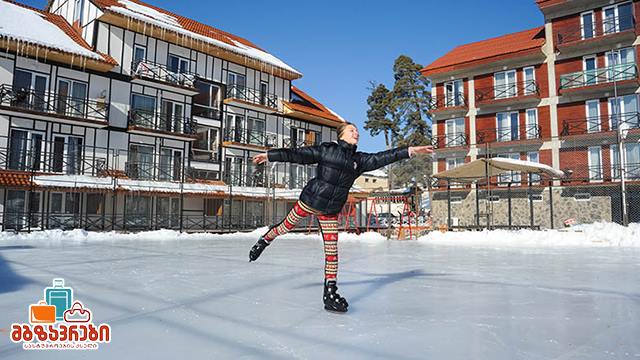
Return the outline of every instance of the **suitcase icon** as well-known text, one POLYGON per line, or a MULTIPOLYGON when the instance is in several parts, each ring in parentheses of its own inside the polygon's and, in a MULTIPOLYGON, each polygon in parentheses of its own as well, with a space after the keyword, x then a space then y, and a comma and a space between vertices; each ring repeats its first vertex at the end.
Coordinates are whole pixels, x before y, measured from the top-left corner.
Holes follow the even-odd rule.
POLYGON ((52 323, 56 323, 56 306, 52 305, 48 305, 43 299, 36 304, 29 305, 29 319, 32 324, 52 323))
POLYGON ((55 306, 56 310, 56 320, 64 320, 64 312, 71 307, 73 299, 73 293, 72 288, 64 287, 64 279, 57 278, 53 280, 53 287, 47 287, 44 292, 45 298, 47 304, 55 306))

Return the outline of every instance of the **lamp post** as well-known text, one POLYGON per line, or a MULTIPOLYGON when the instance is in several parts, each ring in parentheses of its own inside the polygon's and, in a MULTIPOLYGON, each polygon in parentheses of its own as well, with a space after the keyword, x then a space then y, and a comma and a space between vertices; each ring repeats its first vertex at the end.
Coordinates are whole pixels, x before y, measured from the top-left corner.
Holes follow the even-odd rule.
POLYGON ((616 67, 618 58, 620 54, 619 50, 612 49, 611 53, 612 67, 611 73, 613 78, 614 92, 614 108, 617 125, 617 134, 619 159, 619 167, 621 182, 621 189, 622 221, 624 226, 628 226, 628 217, 626 197, 625 159, 624 142, 628 132, 622 126, 622 114, 620 114, 620 107, 617 88, 617 78, 616 67))

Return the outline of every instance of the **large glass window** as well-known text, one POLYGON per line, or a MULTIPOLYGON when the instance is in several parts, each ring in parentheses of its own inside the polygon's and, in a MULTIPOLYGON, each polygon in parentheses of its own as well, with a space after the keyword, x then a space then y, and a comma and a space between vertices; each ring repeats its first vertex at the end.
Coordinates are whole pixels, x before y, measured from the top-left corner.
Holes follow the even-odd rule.
POLYGON ((156 98, 149 96, 137 94, 132 94, 132 115, 135 122, 137 126, 141 126, 150 128, 154 128, 156 107, 156 98))
POLYGON ((227 114, 225 126, 225 141, 231 141, 239 143, 243 143, 244 117, 236 114, 227 114))
POLYGON ((152 180, 154 177, 154 157, 153 152, 154 148, 152 146, 148 146, 132 144, 130 147, 129 158, 127 165, 127 174, 130 178, 135 179, 152 180))
POLYGON ((246 77, 243 75, 231 72, 228 72, 227 78, 228 96, 233 98, 240 99, 246 99, 245 91, 246 93, 246 77))
POLYGON ((220 118, 221 111, 220 113, 221 94, 220 87, 214 84, 199 80, 194 84, 198 90, 198 94, 193 97, 193 104, 192 115, 197 116, 216 119, 220 118))
POLYGON ((612 6, 603 8, 602 12, 603 16, 603 30, 604 34, 608 34, 628 30, 633 28, 633 16, 632 3, 628 2, 623 4, 619 4, 612 6))
POLYGON ((58 82, 58 88, 56 110, 57 113, 62 115, 76 117, 83 117, 87 112, 86 106, 87 96, 87 85, 86 83, 69 80, 60 79, 58 82))
POLYGON ((494 74, 495 94, 496 99, 508 98, 517 96, 516 75, 516 70, 508 70, 510 71, 499 72, 494 74))
POLYGON ((248 143, 256 145, 265 146, 265 121, 260 119, 254 118, 248 118, 248 127, 247 131, 248 137, 248 143))
POLYGON ((462 146, 466 144, 465 133, 465 122, 464 118, 454 119, 446 120, 445 124, 446 132, 445 146, 448 147, 462 146))
POLYGON ((585 85, 593 85, 598 82, 597 65, 596 57, 594 56, 583 57, 584 80, 585 85))
POLYGON ((533 139, 540 138, 541 135, 538 120, 538 112, 536 108, 531 109, 526 109, 526 139, 533 139))
POLYGON ((598 132, 601 130, 600 117, 600 113, 599 108, 600 104, 599 100, 591 100, 586 102, 587 127, 587 130, 589 133, 594 132, 598 132))
POLYGON ((519 140, 519 123, 518 112, 509 112, 507 113, 497 113, 497 141, 501 142, 519 140))
POLYGON ((601 146, 594 146, 588 148, 589 179, 592 181, 602 181, 603 179, 602 157, 601 150, 601 146))
POLYGON ((581 14, 581 18, 582 38, 585 39, 589 39, 595 37, 595 26, 594 15, 593 11, 589 11, 581 14))
POLYGON ((16 106, 39 111, 47 111, 51 110, 48 104, 47 94, 46 94, 48 86, 48 77, 44 75, 21 70, 15 70, 14 79, 14 87, 17 93, 16 98, 12 102, 12 106, 16 106))
POLYGON ((447 107, 459 106, 463 105, 463 99, 464 89, 462 80, 456 80, 449 82, 445 83, 445 102, 444 106, 447 107))
POLYGON ((185 123, 184 104, 166 100, 162 100, 162 112, 160 124, 160 130, 171 132, 182 132, 184 128, 185 123))
POLYGON ((60 136, 56 135, 53 137, 52 162, 52 171, 69 174, 80 174, 82 170, 83 138, 68 136, 60 136))
MULTIPOLYGON (((512 183, 512 185, 516 185, 520 184, 521 180, 521 173, 518 171, 510 171, 509 173, 503 174, 499 176, 499 182, 503 185, 510 183, 512 183)), ((508 153, 506 154, 499 154, 498 157, 511 159, 516 160, 520 160, 520 153, 508 153)))
POLYGON ((25 130, 12 129, 10 139, 9 168, 13 170, 32 171, 39 171, 44 170, 43 158, 44 150, 44 134, 25 130))
POLYGON ((620 129, 624 130, 638 127, 638 98, 636 94, 631 94, 633 95, 620 96, 616 98, 609 98, 610 127, 614 130, 620 129))

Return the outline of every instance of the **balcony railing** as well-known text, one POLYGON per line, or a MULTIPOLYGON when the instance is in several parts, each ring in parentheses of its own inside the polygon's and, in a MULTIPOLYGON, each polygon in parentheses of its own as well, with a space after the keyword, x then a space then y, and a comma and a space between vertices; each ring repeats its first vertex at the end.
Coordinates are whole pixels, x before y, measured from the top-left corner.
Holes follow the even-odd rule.
POLYGON ((191 135, 196 133, 196 122, 190 118, 181 117, 170 114, 166 114, 158 112, 154 112, 137 109, 132 109, 129 114, 130 125, 137 127, 166 132, 191 135))
POLYGON ((498 85, 492 87, 476 89, 476 100, 478 103, 494 101, 526 96, 539 96, 539 88, 536 81, 531 80, 508 84, 498 85))
POLYGON ((581 25, 580 27, 574 27, 566 28, 558 32, 557 39, 557 45, 566 45, 566 44, 583 40, 587 40, 618 33, 633 29, 635 26, 635 18, 631 15, 627 15, 625 16, 618 16, 598 22, 595 22, 590 26, 581 25))
POLYGON ((293 139, 289 138, 285 138, 283 141, 283 147, 288 148, 296 148, 318 145, 322 142, 317 141, 301 140, 294 141, 293 139))
MULTIPOLYGON (((624 167, 625 180, 630 180, 635 181, 640 180, 640 163, 631 163, 627 162, 624 167)), ((619 164, 612 164, 612 178, 615 180, 622 180, 620 175, 621 171, 619 164)))
POLYGON ((275 147, 277 140, 277 135, 273 133, 269 133, 258 131, 251 131, 244 129, 225 129, 224 136, 224 142, 232 142, 241 144, 254 145, 264 147, 275 147))
POLYGON ((603 168, 604 167, 600 166, 595 165, 597 166, 588 166, 588 179, 591 181, 603 181, 604 179, 604 173, 603 168))
POLYGON ((276 109, 278 108, 278 97, 274 94, 266 93, 256 89, 250 88, 244 86, 234 85, 230 85, 227 89, 226 94, 226 98, 231 98, 240 100, 255 104, 264 106, 276 109))
POLYGON ((3 169, 20 171, 52 173, 68 175, 88 175, 97 176, 103 174, 106 170, 107 158, 109 153, 109 149, 84 146, 73 147, 68 144, 41 140, 28 140, 4 138, 8 146, 0 149, 0 168, 3 169))
POLYGON ((469 145, 469 140, 466 134, 462 133, 456 133, 452 134, 448 134, 436 136, 432 137, 432 146, 437 149, 444 148, 465 146, 469 145))
POLYGON ((131 179, 138 180, 161 181, 182 181, 182 164, 172 162, 172 158, 165 156, 160 156, 160 160, 157 165, 150 161, 140 161, 134 160, 125 162, 125 174, 131 179))
POLYGON ((67 117, 82 119, 94 120, 108 122, 108 114, 109 104, 103 101, 88 100, 83 98, 76 98, 53 93, 37 91, 33 89, 18 88, 10 85, 4 84, 0 86, 0 106, 3 106, 46 114, 52 114, 67 117))
POLYGON ((142 78, 146 78, 158 81, 160 81, 184 87, 194 88, 194 83, 196 78, 195 74, 187 72, 174 71, 170 69, 165 65, 152 62, 145 60, 137 60, 132 63, 132 75, 142 78))
POLYGON ((225 172, 224 177, 224 182, 229 185, 236 186, 261 187, 265 187, 267 183, 265 168, 264 166, 252 166, 254 165, 248 167, 245 171, 240 170, 225 172))
POLYGON ((621 64, 605 68, 601 68, 592 70, 588 70, 566 74, 560 76, 560 89, 570 89, 618 81, 637 79, 637 68, 635 63, 632 64, 621 64))
POLYGON ((534 139, 540 139, 541 135, 541 127, 537 124, 529 124, 522 128, 518 127, 514 128, 498 128, 483 130, 477 132, 477 143, 480 144, 491 142, 504 142, 534 139))
POLYGON ((564 120, 561 135, 564 136, 576 135, 601 132, 606 130, 613 131, 620 129, 636 129, 640 128, 640 113, 636 112, 629 112, 616 115, 605 115, 582 118, 574 119, 564 120))
POLYGON ((446 110, 447 108, 466 107, 468 106, 464 94, 442 94, 435 97, 436 98, 431 98, 429 106, 431 111, 435 111, 446 110))
POLYGON ((211 119, 221 119, 222 117, 222 112, 220 109, 214 108, 205 107, 194 103, 192 107, 192 115, 211 119))

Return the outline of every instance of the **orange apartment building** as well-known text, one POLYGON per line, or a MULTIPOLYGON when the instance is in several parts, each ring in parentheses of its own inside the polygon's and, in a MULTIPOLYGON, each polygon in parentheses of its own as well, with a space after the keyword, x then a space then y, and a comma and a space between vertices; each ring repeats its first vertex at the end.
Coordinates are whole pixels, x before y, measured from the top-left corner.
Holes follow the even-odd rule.
POLYGON ((635 15, 640 9, 640 1, 554 0, 536 0, 545 18, 544 26, 457 47, 424 68, 421 72, 432 80, 433 143, 437 150, 434 174, 481 157, 505 157, 543 163, 566 172, 564 179, 546 179, 514 173, 492 179, 493 192, 486 191, 485 185, 470 185, 434 183, 432 206, 435 222, 463 226, 482 225, 486 223, 549 228, 561 226, 564 220, 573 219, 581 223, 599 221, 640 222, 640 122, 638 103, 638 28, 635 15))

